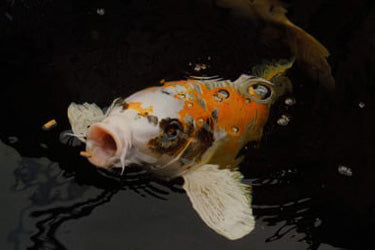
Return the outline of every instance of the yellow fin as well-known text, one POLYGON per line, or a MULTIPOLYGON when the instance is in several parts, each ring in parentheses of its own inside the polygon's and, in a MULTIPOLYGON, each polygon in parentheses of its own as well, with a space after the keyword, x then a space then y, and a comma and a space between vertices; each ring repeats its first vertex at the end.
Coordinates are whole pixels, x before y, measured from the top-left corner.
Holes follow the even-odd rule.
POLYGON ((269 81, 274 78, 283 75, 287 70, 293 66, 294 60, 294 59, 290 60, 281 60, 263 64, 255 66, 252 69, 252 75, 256 76, 261 77, 269 81))

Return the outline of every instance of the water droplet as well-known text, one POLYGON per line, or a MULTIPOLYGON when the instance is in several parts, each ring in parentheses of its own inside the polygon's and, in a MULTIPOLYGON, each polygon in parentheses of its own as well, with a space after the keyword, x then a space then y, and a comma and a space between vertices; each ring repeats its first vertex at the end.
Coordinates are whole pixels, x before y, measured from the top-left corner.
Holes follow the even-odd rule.
POLYGON ((179 96, 177 97, 184 98, 186 97, 185 94, 181 93, 177 95, 179 96))
POLYGON ((197 120, 197 124, 201 126, 202 125, 204 124, 204 119, 202 118, 198 118, 197 120))
POLYGON ((96 11, 97 14, 101 16, 103 16, 105 13, 105 9, 103 8, 98 8, 96 11))
POLYGON ((200 72, 199 71, 207 69, 207 65, 202 63, 198 63, 200 64, 195 64, 194 71, 200 72))
POLYGON ((224 98, 229 98, 229 92, 227 90, 223 89, 222 89, 218 91, 218 94, 222 95, 224 98))
POLYGON ((361 108, 364 108, 365 107, 365 103, 363 102, 361 102, 357 105, 361 108))
POLYGON ((281 118, 280 117, 277 121, 277 124, 281 126, 286 126, 288 125, 290 121, 289 117, 285 116, 287 115, 282 115, 281 118))
POLYGON ((291 106, 295 104, 296 102, 297 101, 293 98, 286 98, 285 100, 285 104, 289 106, 291 106))
POLYGON ((235 126, 232 127, 232 132, 234 133, 238 133, 239 132, 239 128, 235 126))
POLYGON ((189 107, 193 107, 193 103, 188 103, 187 106, 189 107))
POLYGON ((322 223, 322 220, 320 218, 316 218, 314 224, 315 227, 319 227, 322 223))
POLYGON ((246 101, 245 99, 246 103, 251 103, 251 99, 247 98, 246 97, 246 101))
POLYGON ((353 174, 352 169, 348 167, 343 165, 339 165, 338 170, 339 174, 347 176, 352 176, 353 174))
POLYGON ((96 11, 97 14, 101 16, 103 16, 105 13, 105 9, 103 8, 98 8, 96 11))
POLYGON ((221 102, 225 99, 229 98, 230 95, 228 91, 224 89, 221 89, 214 94, 214 99, 219 102, 221 102))
POLYGON ((14 136, 9 136, 8 139, 9 143, 13 144, 17 142, 18 142, 18 138, 14 136))

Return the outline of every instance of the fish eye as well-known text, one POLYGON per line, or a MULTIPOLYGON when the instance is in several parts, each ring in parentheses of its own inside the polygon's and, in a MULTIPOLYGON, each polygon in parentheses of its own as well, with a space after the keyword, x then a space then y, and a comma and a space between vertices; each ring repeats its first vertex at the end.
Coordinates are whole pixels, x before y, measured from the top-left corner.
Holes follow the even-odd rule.
POLYGON ((269 98, 271 95, 271 89, 267 86, 263 84, 258 84, 260 83, 252 85, 251 85, 248 90, 249 94, 252 95, 261 100, 265 100, 269 98))
POLYGON ((175 139, 179 134, 181 130, 181 126, 180 122, 176 120, 173 120, 165 127, 164 132, 168 139, 175 139))

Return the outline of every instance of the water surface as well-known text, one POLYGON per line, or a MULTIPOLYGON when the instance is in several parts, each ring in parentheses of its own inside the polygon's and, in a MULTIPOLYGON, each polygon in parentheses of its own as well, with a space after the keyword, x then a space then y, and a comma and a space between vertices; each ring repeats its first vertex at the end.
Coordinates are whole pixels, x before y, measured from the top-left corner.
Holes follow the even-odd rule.
POLYGON ((246 157, 241 167, 246 183, 253 184, 253 203, 256 225, 254 232, 238 241, 229 241, 210 230, 198 217, 181 187, 182 180, 178 179, 170 183, 159 181, 151 176, 130 171, 122 178, 97 171, 78 155, 82 147, 60 137, 61 133, 69 128, 66 116, 66 109, 70 102, 95 102, 104 107, 116 97, 129 95, 135 91, 158 83, 162 79, 172 80, 194 75, 217 75, 232 79, 263 60, 287 57, 291 55, 278 36, 268 38, 269 44, 260 38, 259 24, 232 17, 227 10, 202 4, 198 1, 129 1, 7 1, 0 9, 0 96, 3 118, 0 127, 0 195, 2 202, 0 218, 0 249, 175 249, 369 249, 375 247, 370 237, 375 233, 375 197, 372 193, 375 173, 374 166, 374 96, 375 9, 371 1, 289 1, 289 18, 314 35, 331 51, 330 62, 337 89, 331 94, 304 74, 298 66, 290 73, 295 87, 293 94, 284 98, 296 98, 296 104, 288 107, 282 99, 274 108, 261 143, 248 145, 243 151, 246 157), (58 121, 58 126, 49 131, 42 131, 41 126, 53 117, 58 121), (292 119, 287 126, 281 126, 276 122, 284 114, 292 119), (204 64, 209 67, 202 71, 194 70, 197 64, 204 64))

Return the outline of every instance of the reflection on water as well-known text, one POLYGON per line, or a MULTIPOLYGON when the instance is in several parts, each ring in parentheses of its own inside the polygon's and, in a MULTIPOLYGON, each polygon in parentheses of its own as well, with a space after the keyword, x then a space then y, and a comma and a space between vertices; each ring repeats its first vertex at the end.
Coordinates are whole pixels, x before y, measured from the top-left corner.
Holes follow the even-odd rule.
MULTIPOLYGON (((60 238, 66 238, 61 233, 61 227, 69 221, 79 220, 87 216, 93 216, 95 226, 96 215, 91 215, 96 208, 105 206, 120 192, 133 192, 137 197, 156 198, 163 201, 170 199, 171 192, 175 194, 183 193, 179 180, 169 183, 155 179, 143 172, 135 171, 126 173, 123 177, 108 172, 98 173, 98 178, 106 178, 110 184, 105 188, 98 188, 91 185, 78 184, 74 176, 63 170, 57 162, 52 162, 45 157, 37 158, 21 157, 14 149, 1 143, 1 165, 8 167, 2 169, 3 180, 9 180, 4 187, 10 191, 7 195, 12 196, 13 201, 18 200, 17 207, 8 211, 4 211, 6 215, 16 218, 15 222, 11 223, 12 227, 5 231, 7 238, 5 249, 66 249, 66 245, 60 238)), ((264 190, 270 189, 269 192, 286 184, 293 185, 293 180, 296 176, 297 170, 276 171, 271 178, 246 180, 254 187, 255 201, 253 205, 257 223, 257 229, 251 235, 256 239, 261 237, 261 242, 268 244, 276 242, 275 249, 279 248, 281 238, 293 240, 285 246, 295 246, 297 250, 309 247, 314 248, 313 232, 323 223, 320 219, 315 217, 311 210, 314 200, 308 197, 298 199, 285 196, 273 204, 268 200, 266 204, 256 202, 258 195, 267 194, 264 190)), ((188 201, 184 199, 183 209, 192 210, 188 201)), ((205 225, 197 220, 195 225, 201 230, 205 229, 205 225)), ((168 213, 185 213, 181 210, 174 211, 172 203, 168 213)), ((122 201, 127 202, 138 201, 128 197, 122 201)), ((207 230, 203 230, 207 234, 216 237, 214 233, 207 230)), ((174 230, 174 224, 168 226, 168 230, 174 230)), ((188 213, 188 217, 197 216, 193 213, 188 213)), ((108 217, 112 219, 117 216, 109 214, 108 217)), ((148 217, 146 213, 137 215, 148 217)), ((173 220, 173 216, 164 218, 173 220)), ((147 227, 147 220, 142 225, 147 227)), ((248 239, 249 244, 255 239, 248 239)), ((159 220, 157 225, 163 227, 159 220)), ((280 194, 281 190, 272 193, 280 194)), ((84 229, 89 231, 91 226, 84 229)), ((130 221, 125 215, 125 220, 130 221)), ((137 226, 135 222, 131 226, 137 226)), ((74 227, 69 229, 74 231, 74 227)))
POLYGON ((33 241, 33 245, 30 249, 61 249, 65 247, 56 237, 56 232, 62 224, 69 220, 76 219, 86 216, 90 215, 94 208, 103 204, 110 201, 112 196, 117 192, 115 191, 102 191, 101 194, 94 198, 79 202, 67 207, 61 207, 38 211, 34 211, 29 215, 38 219, 38 222, 35 224, 39 231, 31 236, 31 240, 33 241))
POLYGON ((133 191, 142 197, 146 197, 151 196, 163 200, 167 200, 168 192, 183 192, 179 186, 178 182, 167 182, 156 179, 143 172, 136 169, 121 177, 119 175, 106 172, 98 174, 111 181, 111 185, 104 190, 85 185, 78 185, 72 176, 68 174, 60 168, 59 164, 51 161, 44 157, 40 158, 35 158, 21 157, 15 150, 1 142, 1 165, 6 167, 9 172, 1 175, 8 180, 8 186, 3 190, 9 190, 11 194, 23 197, 23 199, 16 209, 7 212, 6 216, 10 216, 14 213, 19 213, 19 215, 13 217, 18 218, 17 226, 7 233, 7 241, 17 249, 65 249, 64 245, 56 238, 56 234, 60 226, 67 221, 77 219, 90 215, 93 209, 110 201, 113 195, 122 190, 126 190, 133 191), (10 173, 13 169, 13 175, 6 176, 10 173))
POLYGON ((198 1, 180 1, 178 7, 172 0, 156 1, 104 1, 14 1, 13 5, 0 10, 0 56, 0 103, 5 119, 0 124, 0 195, 2 202, 0 217, 0 249, 170 249, 172 245, 184 249, 369 249, 375 230, 375 201, 372 192, 375 174, 374 137, 374 59, 375 9, 372 1, 290 1, 290 18, 320 39, 331 51, 330 62, 337 85, 335 93, 327 94, 296 68, 291 75, 294 85, 293 96, 288 96, 275 105, 261 143, 249 146, 243 152, 247 159, 240 165, 248 183, 253 186, 253 205, 257 225, 254 231, 243 239, 232 242, 219 236, 206 227, 196 215, 181 188, 181 179, 167 184, 136 169, 119 178, 115 173, 100 173, 79 156, 80 146, 62 144, 59 140, 61 132, 69 128, 66 116, 66 108, 70 102, 95 102, 103 107, 119 95, 126 96, 163 78, 176 79, 189 75, 220 75, 225 78, 234 78, 262 60, 289 56, 276 33, 270 45, 258 40, 259 32, 264 26, 232 18, 226 10, 206 6, 201 8, 198 1), (42 131, 39 126, 53 118, 58 121, 58 126, 50 131, 42 131), (97 14, 97 9, 105 9, 104 15, 97 14), (199 72, 194 70, 199 65, 199 72))
POLYGON ((12 229, 7 238, 9 242, 16 249, 65 249, 64 245, 56 238, 56 233, 60 226, 67 221, 77 219, 90 215, 93 209, 110 201, 113 195, 122 190, 131 190, 143 197, 151 196, 160 199, 165 200, 170 190, 176 192, 182 192, 182 190, 176 186, 176 182, 167 183, 153 178, 142 172, 134 171, 121 178, 117 175, 108 173, 104 173, 108 179, 112 179, 112 186, 104 190, 98 189, 91 186, 77 184, 73 176, 65 175, 65 171, 60 168, 58 163, 52 162, 45 157, 39 158, 32 158, 22 157, 13 149, 1 142, 1 165, 6 166, 9 171, 13 165, 13 176, 1 175, 5 178, 14 183, 6 188, 13 194, 18 194, 24 198, 22 205, 14 211, 5 211, 14 213, 19 212, 18 218, 17 227, 12 229))

